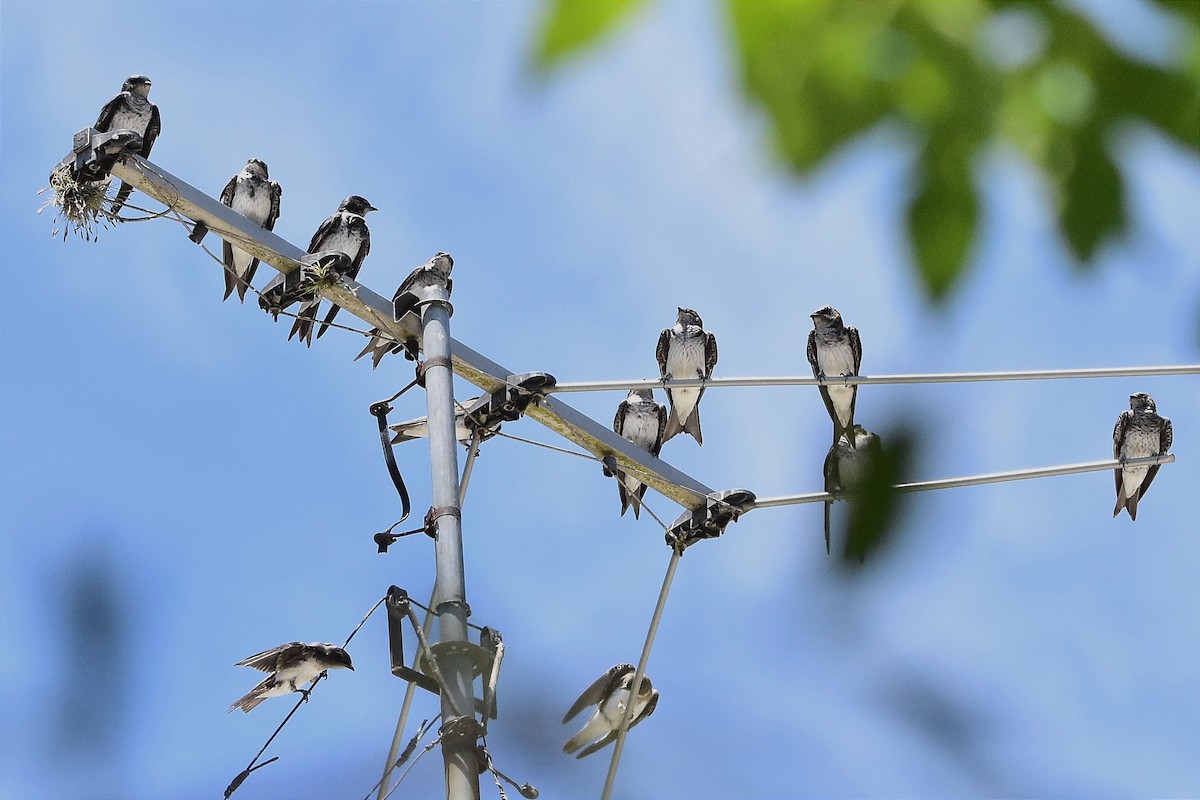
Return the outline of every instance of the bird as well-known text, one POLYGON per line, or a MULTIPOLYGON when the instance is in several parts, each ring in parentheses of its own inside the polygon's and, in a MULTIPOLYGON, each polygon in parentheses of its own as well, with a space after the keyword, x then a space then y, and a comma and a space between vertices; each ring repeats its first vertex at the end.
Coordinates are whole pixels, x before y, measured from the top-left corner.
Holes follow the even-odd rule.
MULTIPOLYGON (((1119 415, 1113 433, 1113 455, 1123 463, 1128 459, 1139 458, 1167 454, 1173 442, 1173 427, 1170 419, 1159 415, 1154 401, 1149 394, 1139 392, 1129 396, 1130 408, 1119 415)), ((1124 507, 1132 520, 1136 520, 1138 503, 1147 491, 1159 470, 1160 464, 1123 467, 1115 469, 1116 503, 1113 513, 1115 518, 1124 507)))
MULTIPOLYGON (((861 486, 870 466, 872 459, 877 458, 882 449, 882 443, 877 435, 866 430, 863 426, 856 424, 853 431, 859 447, 851 447, 848 437, 844 435, 839 438, 838 442, 830 447, 824 462, 823 470, 825 491, 834 495, 846 492, 853 492, 861 486)), ((827 554, 830 554, 830 521, 832 502, 827 500, 824 504, 824 531, 827 554)))
MULTIPOLYGON (((119 93, 110 100, 101 110, 94 126, 95 130, 102 133, 120 130, 132 130, 141 137, 141 146, 137 153, 147 159, 161 130, 159 108, 148 100, 148 95, 152 84, 151 79, 143 75, 132 75, 125 80, 119 93)), ((122 208, 134 188, 122 182, 117 195, 111 206, 111 211, 114 215, 122 208)))
MULTIPOLYGON (((370 249, 370 233, 365 221, 365 214, 377 210, 362 196, 352 195, 342 200, 336 212, 323 222, 312 237, 307 254, 330 252, 341 253, 349 259, 349 265, 338 269, 336 276, 355 279, 370 249)), ((303 281, 288 291, 285 276, 281 275, 273 279, 265 288, 259 302, 263 309, 275 314, 295 302, 300 302, 301 306, 288 338, 299 335, 299 340, 311 345, 313 328, 320 301, 319 289, 312 281, 303 281)), ((339 307, 335 304, 322 324, 322 332, 332 321, 339 307)))
MULTIPOLYGON (((582 758, 599 750, 615 739, 625 711, 636 670, 632 664, 620 664, 613 667, 589 686, 578 698, 563 718, 564 724, 587 707, 593 705, 597 708, 583 728, 564 744, 563 751, 570 755, 591 741, 575 758, 582 758)), ((659 694, 652 686, 649 676, 643 675, 629 726, 630 729, 652 714, 658 702, 659 694)))
POLYGON ((248 666, 271 674, 240 699, 231 705, 229 711, 239 708, 247 713, 267 698, 300 691, 306 700, 310 691, 299 687, 305 683, 309 683, 328 670, 342 668, 354 670, 350 657, 344 649, 328 643, 313 643, 291 642, 270 649, 236 662, 234 666, 248 666))
MULTIPOLYGON (((413 270, 400 285, 392 297, 394 307, 403 295, 425 285, 444 282, 448 296, 452 291, 452 281, 450 277, 453 267, 453 259, 448 253, 438 252, 426 262, 413 270)), ((373 370, 386 354, 404 349, 408 343, 400 343, 377 328, 372 328, 369 333, 371 337, 366 346, 353 360, 357 360, 368 353, 372 354, 373 370)), ((410 353, 415 358, 415 342, 410 353)), ((403 314, 397 314, 398 320, 403 314)))
MULTIPOLYGON (((429 436, 428 417, 422 416, 417 418, 394 424, 388 426, 395 436, 390 440, 393 445, 429 436)), ((455 438, 464 444, 471 440, 473 433, 473 427, 467 423, 467 413, 475 409, 478 403, 485 396, 477 396, 461 401, 455 401, 454 419, 455 425, 455 438)))
MULTIPOLYGON (((640 388, 630 390, 626 399, 619 404, 613 423, 613 430, 627 440, 657 457, 662 449, 668 414, 666 407, 656 402, 651 389, 640 388)), ((634 476, 618 471, 617 475, 622 517, 628 508, 632 507, 635 519, 639 518, 641 505, 647 486, 634 476)))
MULTIPOLYGON (((692 309, 678 307, 676 325, 662 331, 657 344, 656 355, 663 384, 674 379, 710 379, 718 357, 717 344, 714 334, 705 331, 700 316, 692 309)), ((682 431, 691 434, 699 444, 703 444, 698 406, 705 387, 672 388, 667 386, 666 391, 671 411, 663 438, 664 443, 682 431)))
MULTIPOLYGON (((269 180, 267 164, 260 159, 250 158, 241 172, 231 178, 220 195, 220 202, 267 230, 272 230, 278 218, 280 209, 281 187, 277 182, 269 180)), ((259 260, 228 242, 224 242, 223 251, 225 286, 224 301, 236 288, 242 303, 259 264, 259 260)))
MULTIPOLYGON (((857 328, 844 325, 840 313, 831 306, 826 305, 810 314, 814 327, 808 334, 807 357, 815 377, 821 379, 834 376, 858 376, 861 363, 862 351, 860 338, 857 328)), ((851 448, 857 447, 854 431, 854 418, 857 390, 856 385, 817 385, 833 424, 833 442, 835 446, 842 436, 846 436, 851 448)))

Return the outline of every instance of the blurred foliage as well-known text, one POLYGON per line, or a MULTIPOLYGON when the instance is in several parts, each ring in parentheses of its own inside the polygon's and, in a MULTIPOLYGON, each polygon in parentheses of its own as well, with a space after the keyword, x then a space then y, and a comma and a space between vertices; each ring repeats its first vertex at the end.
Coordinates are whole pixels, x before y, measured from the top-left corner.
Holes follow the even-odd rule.
POLYGON ((610 31, 642 4, 643 0, 551 0, 539 39, 538 62, 542 67, 553 67, 573 53, 597 40, 610 31))
MULTIPOLYGON (((963 275, 978 226, 980 199, 974 168, 983 149, 1002 140, 1015 147, 1043 172, 1052 191, 1057 221, 1072 252, 1085 264, 1105 239, 1125 228, 1124 185, 1111 151, 1116 126, 1132 120, 1148 124, 1189 150, 1200 153, 1200 0, 1154 0, 1175 21, 1175 55, 1167 67, 1145 62, 1117 49, 1068 4, 1019 0, 725 0, 736 57, 747 96, 766 110, 782 160, 797 174, 809 171, 857 135, 888 119, 902 121, 918 148, 906 221, 921 282, 933 300, 942 300, 963 275)), ((637 0, 553 0, 538 50, 541 66, 552 67, 599 40, 641 3, 637 0)))
POLYGON ((849 513, 846 518, 845 545, 840 563, 846 573, 857 574, 869 555, 881 553, 892 540, 892 534, 901 520, 902 506, 908 495, 896 491, 893 487, 905 481, 912 472, 911 466, 916 461, 918 436, 905 425, 880 434, 879 439, 881 447, 869 461, 867 469, 860 483, 848 498, 849 513))

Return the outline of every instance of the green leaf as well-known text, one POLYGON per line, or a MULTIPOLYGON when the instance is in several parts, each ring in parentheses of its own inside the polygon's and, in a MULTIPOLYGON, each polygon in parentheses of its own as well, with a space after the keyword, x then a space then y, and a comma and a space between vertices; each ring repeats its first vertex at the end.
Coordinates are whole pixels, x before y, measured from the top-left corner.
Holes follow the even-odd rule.
POLYGON ((961 276, 974 236, 978 215, 978 200, 971 169, 975 144, 974 137, 947 126, 930 136, 917 163, 914 195, 908 210, 908 225, 913 244, 919 275, 926 289, 934 300, 941 301, 961 276))
POLYGON ((619 23, 630 17, 635 10, 643 4, 645 0, 550 0, 539 39, 537 54, 538 64, 544 68, 552 68, 597 42, 617 28, 619 23))
POLYGON ((881 448, 876 457, 870 460, 861 485, 848 500, 849 508, 843 558, 840 562, 843 571, 854 573, 869 555, 879 553, 891 543, 895 527, 903 511, 903 503, 908 497, 892 488, 907 479, 915 459, 918 438, 910 427, 904 425, 880 435, 881 448))
POLYGON ((1084 262, 1090 261, 1102 241, 1108 236, 1123 230, 1125 223, 1123 188, 1119 172, 1103 144, 1100 132, 1090 128, 1076 143, 1073 161, 1062 185, 1062 200, 1060 220, 1067 242, 1076 256, 1084 262))

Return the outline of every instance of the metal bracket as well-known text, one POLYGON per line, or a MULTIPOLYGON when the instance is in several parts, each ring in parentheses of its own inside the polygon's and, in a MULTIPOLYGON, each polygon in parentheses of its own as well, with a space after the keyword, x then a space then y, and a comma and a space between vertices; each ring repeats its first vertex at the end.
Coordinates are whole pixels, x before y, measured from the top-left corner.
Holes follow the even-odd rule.
POLYGON ((479 404, 468 412, 466 419, 468 427, 484 431, 485 437, 499 428, 501 422, 519 420, 531 403, 537 404, 546 395, 544 390, 555 385, 556 381, 552 375, 541 371, 508 376, 504 387, 488 396, 485 403, 479 404))
MULTIPOLYGON (((391 671, 393 675, 436 694, 440 694, 440 687, 432 669, 419 648, 412 668, 406 665, 403 643, 405 623, 415 624, 415 617, 411 616, 411 601, 405 589, 393 585, 388 590, 385 603, 387 609, 391 671)), ((434 659, 440 662, 448 656, 465 656, 471 665, 473 677, 484 676, 484 699, 474 698, 474 710, 482 716, 496 718, 495 681, 503 654, 503 645, 499 632, 485 627, 481 633, 481 646, 466 642, 441 642, 430 645, 434 659)))
POLYGON ((142 137, 134 131, 124 129, 101 133, 90 127, 79 131, 73 136, 72 151, 55 168, 54 172, 64 169, 69 170, 74 180, 78 182, 95 182, 104 180, 109 177, 112 167, 124 154, 141 150, 142 137))
POLYGON ((715 492, 707 496, 705 504, 697 510, 685 512, 666 531, 666 543, 681 555, 686 548, 702 539, 717 538, 722 534, 729 523, 734 522, 744 513, 751 508, 756 498, 751 491, 743 489, 733 489, 720 492, 715 492))

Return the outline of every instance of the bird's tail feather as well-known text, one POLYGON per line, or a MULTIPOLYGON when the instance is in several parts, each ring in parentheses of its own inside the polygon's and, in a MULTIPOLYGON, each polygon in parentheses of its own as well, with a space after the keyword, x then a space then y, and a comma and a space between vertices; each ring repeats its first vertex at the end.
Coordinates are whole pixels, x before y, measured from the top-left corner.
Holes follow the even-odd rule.
POLYGON ((703 445, 700 422, 699 402, 697 404, 683 425, 683 431, 693 436, 699 445, 703 445))
POLYGON ((265 679, 228 708, 230 713, 236 708, 240 708, 243 712, 248 713, 254 708, 266 699, 265 693, 271 686, 273 682, 273 676, 265 679))

